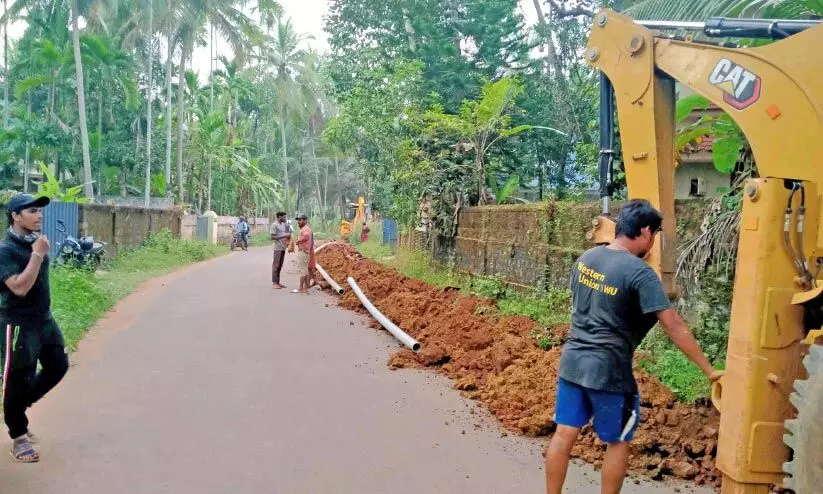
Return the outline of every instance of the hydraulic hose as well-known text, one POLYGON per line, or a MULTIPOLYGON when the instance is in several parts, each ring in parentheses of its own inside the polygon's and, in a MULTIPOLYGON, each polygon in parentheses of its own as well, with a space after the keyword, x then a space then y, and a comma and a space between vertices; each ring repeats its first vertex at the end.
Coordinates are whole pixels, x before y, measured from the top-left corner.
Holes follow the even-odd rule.
POLYGON ((609 215, 612 182, 612 170, 614 154, 614 89, 612 84, 605 73, 599 72, 599 86, 600 92, 599 96, 600 140, 599 169, 599 184, 603 215, 609 215))
POLYGON ((816 281, 809 270, 809 265, 804 251, 803 240, 805 213, 806 208, 805 203, 806 197, 804 184, 800 181, 798 184, 801 196, 800 206, 798 210, 798 220, 796 234, 796 239, 798 254, 798 262, 802 269, 804 274, 804 278, 806 282, 806 288, 811 287, 808 285, 814 285, 816 281))
MULTIPOLYGON (((784 246, 794 266, 796 272, 802 281, 806 279, 806 271, 799 255, 794 250, 791 244, 791 219, 793 211, 792 204, 794 196, 800 187, 797 182, 793 182, 789 195, 785 212, 783 238, 784 236, 784 246)), ((801 191, 801 200, 804 193, 801 191)))

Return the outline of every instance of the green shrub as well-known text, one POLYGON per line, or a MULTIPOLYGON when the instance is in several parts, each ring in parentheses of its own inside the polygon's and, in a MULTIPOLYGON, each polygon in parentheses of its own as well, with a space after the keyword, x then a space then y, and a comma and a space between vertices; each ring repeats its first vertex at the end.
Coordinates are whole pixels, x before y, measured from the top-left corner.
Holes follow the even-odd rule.
POLYGON ((667 387, 672 391, 679 400, 691 402, 710 395, 710 384, 705 375, 678 350, 672 347, 666 347, 661 350, 640 360, 640 366, 659 379, 667 387))
POLYGON ((698 321, 693 328, 694 333, 710 361, 719 362, 725 358, 728 342, 733 286, 733 273, 728 273, 721 267, 711 265, 701 279, 696 304, 698 321))
POLYGON ((52 298, 52 310, 55 318, 63 331, 69 349, 73 351, 86 329, 90 326, 107 310, 114 304, 116 298, 101 285, 93 272, 83 269, 67 267, 58 267, 51 270, 50 275, 50 282, 52 298))

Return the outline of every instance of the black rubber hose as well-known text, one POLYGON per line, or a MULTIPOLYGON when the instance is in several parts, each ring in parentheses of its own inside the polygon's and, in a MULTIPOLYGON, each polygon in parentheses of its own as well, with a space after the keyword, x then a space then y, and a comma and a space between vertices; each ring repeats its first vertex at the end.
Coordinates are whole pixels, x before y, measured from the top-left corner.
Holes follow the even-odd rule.
POLYGON ((601 199, 611 197, 611 165, 614 153, 613 147, 614 131, 614 89, 612 84, 604 72, 600 72, 599 76, 600 88, 600 107, 599 111, 600 125, 599 181, 600 195, 601 199))

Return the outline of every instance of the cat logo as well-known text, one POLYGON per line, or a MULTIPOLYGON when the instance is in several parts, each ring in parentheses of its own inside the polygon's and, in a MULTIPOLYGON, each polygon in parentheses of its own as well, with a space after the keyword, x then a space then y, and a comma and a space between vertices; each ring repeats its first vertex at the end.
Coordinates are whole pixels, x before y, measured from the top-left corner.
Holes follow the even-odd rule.
POLYGON ((761 90, 761 78, 748 70, 727 59, 720 59, 709 76, 709 82, 719 88, 723 91, 723 98, 726 103, 738 110, 742 110, 753 104, 759 99, 761 90))

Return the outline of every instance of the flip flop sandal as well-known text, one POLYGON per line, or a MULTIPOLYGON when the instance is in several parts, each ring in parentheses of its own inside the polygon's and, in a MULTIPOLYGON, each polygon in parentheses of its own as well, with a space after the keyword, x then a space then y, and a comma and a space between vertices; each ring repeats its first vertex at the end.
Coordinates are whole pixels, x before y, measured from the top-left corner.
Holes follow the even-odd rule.
POLYGON ((18 462, 25 463, 34 463, 39 461, 40 459, 39 453, 36 452, 28 440, 23 441, 13 445, 10 451, 11 456, 18 462))

